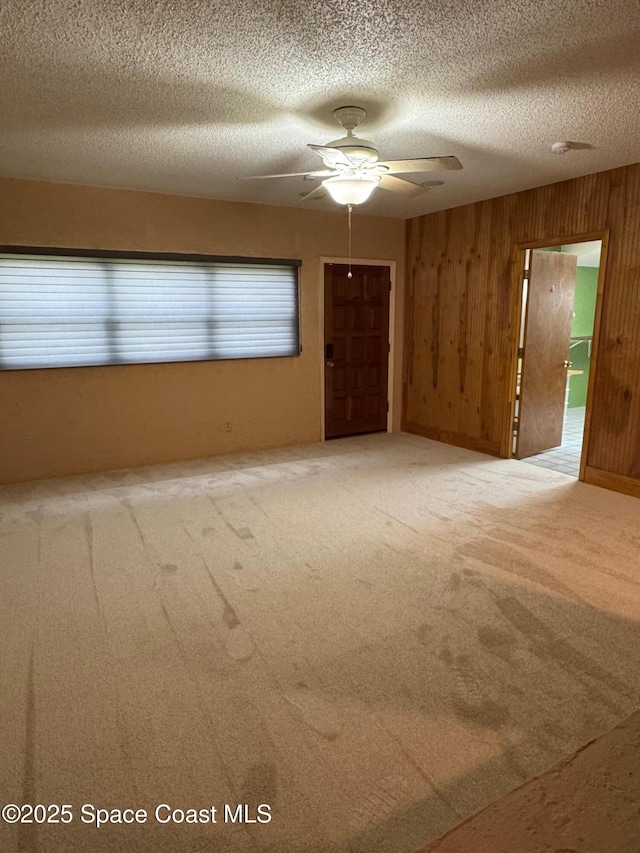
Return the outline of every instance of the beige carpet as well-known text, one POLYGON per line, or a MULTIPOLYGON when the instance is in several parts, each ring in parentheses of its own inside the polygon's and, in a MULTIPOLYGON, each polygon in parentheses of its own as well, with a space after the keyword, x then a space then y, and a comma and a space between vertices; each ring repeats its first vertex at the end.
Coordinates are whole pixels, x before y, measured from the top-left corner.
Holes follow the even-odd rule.
POLYGON ((72 823, 0 825, 0 850, 25 853, 132 851, 210 851, 288 853, 409 853, 640 708, 640 502, 517 461, 502 461, 410 436, 377 435, 299 448, 3 488, 0 514, 0 680, 0 801, 72 805, 72 823), (94 826, 80 821, 83 803, 106 809, 147 809, 146 824, 94 826), (181 810, 217 808, 216 823, 157 823, 153 811, 160 803, 181 810), (247 817, 255 818, 258 803, 271 806, 271 823, 224 823, 224 805, 248 804, 247 817))

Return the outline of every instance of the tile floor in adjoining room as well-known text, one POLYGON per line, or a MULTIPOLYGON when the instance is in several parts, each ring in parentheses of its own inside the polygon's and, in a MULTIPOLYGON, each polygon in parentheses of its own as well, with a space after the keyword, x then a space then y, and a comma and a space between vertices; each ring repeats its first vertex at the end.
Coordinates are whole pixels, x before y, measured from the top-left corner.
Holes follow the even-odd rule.
POLYGON ((562 442, 560 446, 550 450, 522 460, 522 461, 548 469, 557 471, 577 477, 579 473, 581 451, 585 417, 585 407, 566 408, 563 427, 562 442))

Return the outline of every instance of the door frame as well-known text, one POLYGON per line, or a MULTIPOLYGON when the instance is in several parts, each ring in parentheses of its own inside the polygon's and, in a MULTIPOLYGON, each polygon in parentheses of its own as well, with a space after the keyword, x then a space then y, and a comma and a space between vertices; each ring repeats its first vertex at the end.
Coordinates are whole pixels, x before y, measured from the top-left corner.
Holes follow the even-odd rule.
POLYGON ((594 324, 585 415, 585 420, 578 481, 584 481, 591 428, 596 369, 600 345, 606 272, 609 242, 609 229, 578 234, 568 234, 560 237, 518 242, 514 247, 514 291, 517 295, 512 312, 512 327, 515 331, 511 353, 508 419, 504 440, 508 458, 514 458, 512 437, 516 402, 515 395, 518 361, 518 350, 522 328, 522 324, 526 322, 522 307, 524 273, 526 258, 526 251, 558 245, 601 240, 601 249, 594 319, 594 324))
POLYGON ((325 282, 325 266, 329 264, 346 264, 370 266, 384 266, 389 268, 390 278, 389 307, 389 331, 388 378, 387 397, 389 404, 387 415, 387 433, 392 432, 394 405, 394 380, 395 360, 396 272, 397 261, 393 260, 368 259, 320 256, 319 312, 320 320, 320 379, 322 416, 321 421, 321 441, 325 441, 325 348, 324 340, 325 324, 324 298, 325 282))

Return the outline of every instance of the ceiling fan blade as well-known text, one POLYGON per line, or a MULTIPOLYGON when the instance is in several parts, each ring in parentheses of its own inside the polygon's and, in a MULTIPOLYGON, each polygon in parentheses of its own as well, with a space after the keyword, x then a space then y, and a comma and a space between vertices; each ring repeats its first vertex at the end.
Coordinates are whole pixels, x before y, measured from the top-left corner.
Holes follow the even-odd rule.
POLYGON ((380 188, 388 190, 395 193, 409 197, 416 197, 421 195, 426 192, 426 188, 415 184, 402 178, 397 178, 387 174, 383 174, 378 185, 380 188))
POLYGON ((320 185, 302 197, 300 201, 315 200, 319 200, 327 196, 327 191, 324 186, 320 185))
POLYGON ((462 169, 462 165, 456 156, 445 156, 443 157, 437 157, 397 160, 383 161, 377 164, 388 168, 389 172, 395 174, 425 172, 462 169))
POLYGON ((322 159, 326 166, 333 168, 340 166, 345 166, 353 169, 353 164, 349 158, 339 149, 320 145, 309 144, 307 147, 316 152, 322 159))
POLYGON ((241 176, 238 179, 245 180, 266 179, 292 177, 312 177, 323 178, 335 174, 335 170, 324 169, 326 170, 319 170, 310 172, 296 173, 273 174, 267 175, 241 176))

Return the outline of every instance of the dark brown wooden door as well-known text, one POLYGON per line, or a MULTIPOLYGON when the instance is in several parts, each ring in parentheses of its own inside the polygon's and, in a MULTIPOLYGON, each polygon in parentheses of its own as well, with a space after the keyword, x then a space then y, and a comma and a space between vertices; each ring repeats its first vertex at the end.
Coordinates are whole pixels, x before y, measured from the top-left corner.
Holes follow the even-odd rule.
POLYGON ((560 445, 562 441, 566 383, 575 288, 577 256, 541 250, 532 250, 530 260, 524 351, 520 391, 519 424, 516 458, 524 458, 560 445))
POLYGON ((352 278, 348 279, 348 266, 341 264, 325 264, 325 437, 333 438, 387 429, 390 269, 385 266, 352 265, 352 278))

